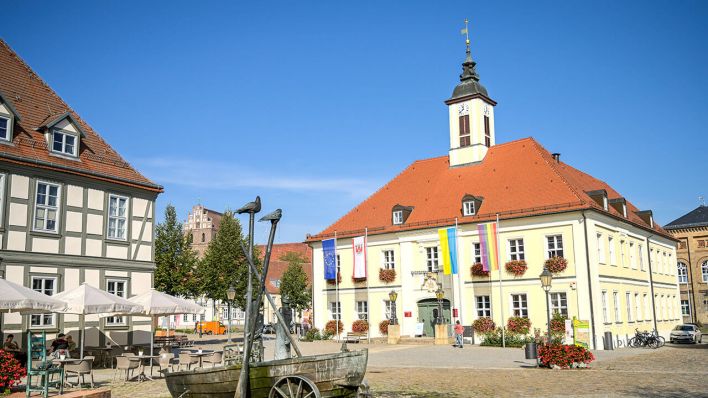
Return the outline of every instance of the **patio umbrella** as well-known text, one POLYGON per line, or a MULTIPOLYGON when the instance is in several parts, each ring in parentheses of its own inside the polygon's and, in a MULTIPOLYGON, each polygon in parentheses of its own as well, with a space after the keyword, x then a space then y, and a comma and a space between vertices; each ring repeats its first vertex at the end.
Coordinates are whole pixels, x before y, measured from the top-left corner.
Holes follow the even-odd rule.
MULTIPOLYGON (((151 336, 154 332, 152 328, 154 323, 154 318, 161 316, 177 315, 182 314, 202 314, 207 310, 203 307, 184 299, 177 297, 152 289, 144 293, 133 297, 128 300, 133 303, 138 304, 143 307, 142 315, 153 317, 153 322, 151 322, 151 336)), ((152 356, 154 345, 154 338, 151 337, 151 342, 150 352, 152 356)), ((169 329, 169 319, 168 321, 168 331, 169 329)))
POLYGON ((9 281, 0 278, 0 313, 14 312, 29 313, 56 312, 64 310, 67 306, 67 303, 57 299, 53 296, 49 296, 9 281))
POLYGON ((118 296, 96 288, 84 282, 79 287, 59 293, 53 297, 67 303, 67 308, 60 312, 80 315, 81 326, 80 327, 80 355, 83 359, 84 343, 84 320, 86 314, 100 314, 100 316, 108 316, 114 314, 125 314, 127 315, 140 313, 143 309, 142 306, 138 305, 118 296))

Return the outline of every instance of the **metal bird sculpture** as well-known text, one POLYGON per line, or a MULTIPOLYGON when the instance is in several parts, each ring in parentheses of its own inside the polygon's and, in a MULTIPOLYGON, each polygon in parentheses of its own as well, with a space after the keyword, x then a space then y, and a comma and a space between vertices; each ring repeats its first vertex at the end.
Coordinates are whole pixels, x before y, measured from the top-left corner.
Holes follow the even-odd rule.
POLYGON ((238 214, 249 213, 254 214, 260 212, 261 208, 261 201, 260 196, 257 196, 255 200, 255 201, 247 203, 239 209, 237 211, 238 214))
POLYGON ((282 210, 280 209, 276 209, 276 210, 262 217, 259 221, 259 222, 270 221, 274 223, 278 222, 281 219, 282 215, 282 210))

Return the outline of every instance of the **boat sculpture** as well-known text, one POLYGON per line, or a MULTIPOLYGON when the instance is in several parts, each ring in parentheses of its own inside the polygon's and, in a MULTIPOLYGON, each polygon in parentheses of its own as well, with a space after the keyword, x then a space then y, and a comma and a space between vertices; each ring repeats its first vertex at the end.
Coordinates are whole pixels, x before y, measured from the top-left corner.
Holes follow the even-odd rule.
MULTIPOLYGON (((201 368, 178 372, 164 371, 165 379, 169 391, 173 398, 266 398, 309 398, 332 397, 353 397, 358 395, 366 371, 368 356, 368 349, 349 351, 344 343, 340 352, 309 356, 302 355, 295 341, 284 326, 285 322, 277 308, 273 299, 265 289, 265 283, 276 227, 281 215, 280 209, 263 217, 260 221, 271 221, 271 228, 263 265, 262 274, 253 264, 253 224, 254 216, 260 209, 260 197, 247 204, 237 212, 242 213, 249 213, 249 248, 242 247, 247 258, 250 273, 260 281, 258 290, 254 292, 249 282, 247 300, 253 305, 246 305, 246 334, 242 354, 238 351, 229 351, 230 346, 225 346, 229 359, 225 361, 225 366, 207 369, 201 368), (297 357, 262 361, 262 351, 250 352, 253 345, 259 345, 255 338, 255 308, 259 308, 264 296, 275 310, 280 330, 276 340, 276 352, 283 352, 283 347, 288 347, 285 338, 289 339, 297 357), (248 381, 244 384, 241 378, 248 374, 248 381)), ((284 352, 289 353, 289 347, 284 352)))

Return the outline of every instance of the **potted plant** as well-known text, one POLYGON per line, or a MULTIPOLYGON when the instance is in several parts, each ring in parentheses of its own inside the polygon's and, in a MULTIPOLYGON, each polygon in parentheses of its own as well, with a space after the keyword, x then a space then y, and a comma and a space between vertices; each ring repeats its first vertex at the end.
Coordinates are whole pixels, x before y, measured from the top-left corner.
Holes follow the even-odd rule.
POLYGON ((523 276, 526 271, 528 267, 524 260, 511 260, 505 264, 505 268, 507 272, 515 275, 516 276, 523 276))
POLYGON ((475 332, 481 334, 485 334, 493 332, 495 330, 496 326, 492 319, 489 317, 480 317, 474 321, 472 325, 475 332))
POLYGON ((479 263, 474 263, 476 264, 472 265, 471 270, 472 276, 484 277, 488 277, 490 274, 490 272, 484 270, 483 264, 479 263))
POLYGON ((19 384, 21 379, 26 376, 26 370, 14 356, 13 354, 4 350, 0 349, 0 395, 9 394, 12 387, 19 384))
POLYGON ((329 333, 330 335, 334 335, 342 332, 344 328, 343 326, 343 322, 341 321, 333 320, 329 320, 325 326, 325 332, 329 333))
POLYGON ((545 261, 545 267, 552 273, 559 273, 564 271, 567 267, 567 261, 564 257, 553 256, 545 261))
POLYGON ((364 333, 368 331, 369 327, 368 323, 366 320, 360 319, 355 321, 354 321, 352 325, 352 332, 360 333, 364 333))
POLYGON ((384 320, 380 322, 379 326, 379 330, 382 335, 387 335, 388 333, 389 320, 384 320))
POLYGON ((379 279, 383 282, 387 283, 391 283, 395 281, 396 276, 396 272, 395 269, 380 269, 379 272, 379 279))
POLYGON ((530 330, 531 324, 530 320, 528 318, 520 317, 510 317, 507 322, 507 330, 513 333, 518 334, 524 335, 528 334, 530 330))

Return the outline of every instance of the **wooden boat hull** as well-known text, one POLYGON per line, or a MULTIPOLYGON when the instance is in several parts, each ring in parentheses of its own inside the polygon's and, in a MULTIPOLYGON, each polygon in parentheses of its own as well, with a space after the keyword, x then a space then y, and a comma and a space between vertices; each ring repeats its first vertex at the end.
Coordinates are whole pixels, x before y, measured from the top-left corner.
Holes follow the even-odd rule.
MULTIPOLYGON (((263 398, 267 397, 272 385, 284 376, 298 376, 305 377, 315 383, 323 397, 351 397, 355 395, 365 375, 368 358, 368 349, 353 351, 319 355, 256 363, 252 364, 249 374, 251 398, 263 398)), ((173 398, 204 398, 208 397, 223 398, 234 398, 240 374, 240 366, 231 366, 208 369, 197 369, 188 371, 165 373, 165 379, 169 390, 173 398)))

